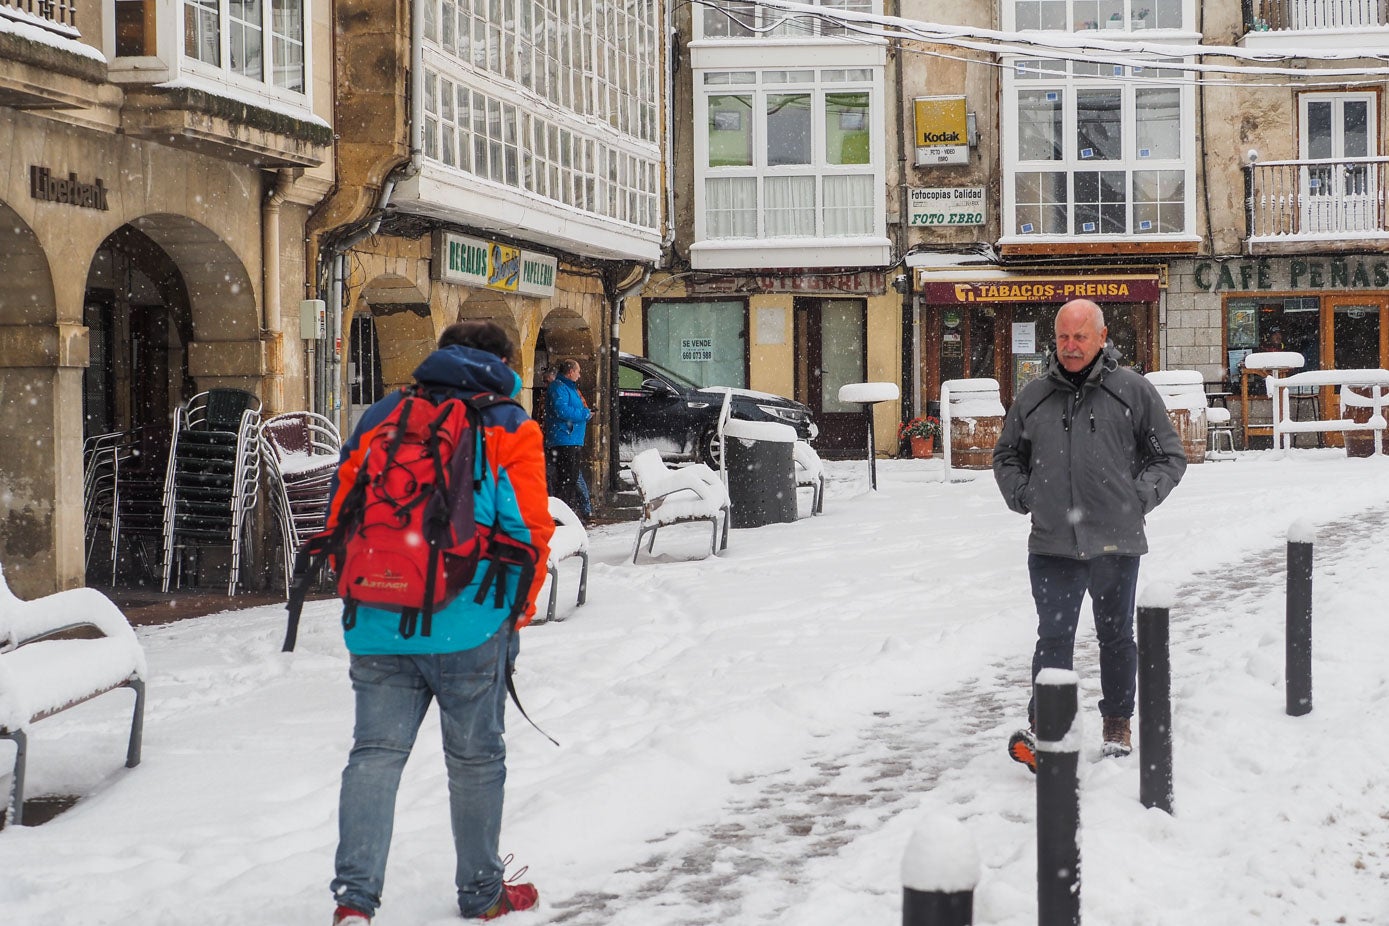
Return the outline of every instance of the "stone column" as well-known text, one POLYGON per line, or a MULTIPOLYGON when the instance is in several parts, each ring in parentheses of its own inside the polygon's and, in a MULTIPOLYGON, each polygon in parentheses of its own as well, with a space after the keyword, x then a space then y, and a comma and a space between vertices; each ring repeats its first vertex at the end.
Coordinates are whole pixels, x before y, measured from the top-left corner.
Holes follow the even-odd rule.
POLYGON ((83 373, 89 358, 88 330, 82 325, 0 325, 0 557, 9 585, 20 598, 31 599, 85 584, 85 551, 83 521, 83 373))

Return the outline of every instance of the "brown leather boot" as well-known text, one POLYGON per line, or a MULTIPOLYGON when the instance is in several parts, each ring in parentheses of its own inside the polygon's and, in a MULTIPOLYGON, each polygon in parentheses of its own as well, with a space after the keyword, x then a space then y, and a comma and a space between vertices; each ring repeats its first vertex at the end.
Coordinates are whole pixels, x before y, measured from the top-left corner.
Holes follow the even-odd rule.
POLYGON ((1103 717, 1103 733, 1102 754, 1108 757, 1120 757, 1129 755, 1132 751, 1130 725, 1130 719, 1125 717, 1103 717))

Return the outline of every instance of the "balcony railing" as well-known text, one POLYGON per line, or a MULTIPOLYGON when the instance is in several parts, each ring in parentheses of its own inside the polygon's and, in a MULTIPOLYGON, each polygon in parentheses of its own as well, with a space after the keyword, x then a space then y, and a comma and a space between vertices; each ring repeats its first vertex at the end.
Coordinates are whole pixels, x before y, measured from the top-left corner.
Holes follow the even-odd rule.
POLYGON ((1247 166, 1246 183, 1249 236, 1251 240, 1384 237, 1389 231, 1386 221, 1386 190, 1389 186, 1389 157, 1261 162, 1247 166))
POLYGON ((24 18, 41 20, 41 26, 50 24, 59 32, 66 35, 72 35, 76 29, 76 0, 0 0, 0 16, 14 9, 29 15, 24 18))
POLYGON ((1246 32, 1306 30, 1353 30, 1389 24, 1389 0, 1243 0, 1246 32))

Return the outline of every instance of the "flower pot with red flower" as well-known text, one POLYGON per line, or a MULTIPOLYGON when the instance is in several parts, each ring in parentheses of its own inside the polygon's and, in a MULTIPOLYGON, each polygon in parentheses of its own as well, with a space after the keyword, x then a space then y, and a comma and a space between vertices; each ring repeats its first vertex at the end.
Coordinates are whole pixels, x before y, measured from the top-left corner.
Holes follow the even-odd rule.
POLYGON ((941 427, 939 419, 934 416, 917 416, 899 426, 899 440, 910 445, 911 458, 928 459, 933 456, 935 439, 940 433, 941 427))

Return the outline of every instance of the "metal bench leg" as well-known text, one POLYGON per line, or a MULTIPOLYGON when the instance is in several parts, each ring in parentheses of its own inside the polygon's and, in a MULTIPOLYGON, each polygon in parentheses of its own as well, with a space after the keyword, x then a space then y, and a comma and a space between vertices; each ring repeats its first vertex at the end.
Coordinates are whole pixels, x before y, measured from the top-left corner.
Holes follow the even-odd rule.
POLYGON ((649 531, 652 535, 651 540, 651 544, 646 552, 650 553, 652 544, 654 546, 654 538, 656 529, 656 525, 639 525, 639 530, 634 547, 633 562, 635 564, 639 555, 643 538, 649 531))
POLYGON ((586 603, 586 593, 589 568, 589 554, 587 550, 582 550, 579 554, 581 558, 582 565, 577 598, 577 606, 581 606, 586 603))
POLYGON ((27 753, 27 739, 24 731, 19 730, 8 733, 0 734, 0 738, 14 740, 17 750, 14 766, 13 785, 8 821, 8 825, 23 826, 23 815, 25 776, 27 753))
POLYGON ((717 514, 709 519, 711 522, 711 555, 718 555, 719 549, 719 520, 717 514))
POLYGON ((729 533, 729 525, 731 510, 729 507, 725 507, 721 509, 723 516, 723 525, 721 549, 726 550, 728 545, 729 533))
POLYGON ((127 685, 134 690, 136 695, 132 719, 131 731, 127 754, 126 767, 131 768, 138 766, 141 761, 143 725, 146 695, 146 689, 145 682, 141 679, 137 678, 129 681, 127 685))
POLYGON ((546 618, 547 623, 555 618, 557 596, 558 570, 556 564, 550 564, 547 569, 551 581, 546 618))

